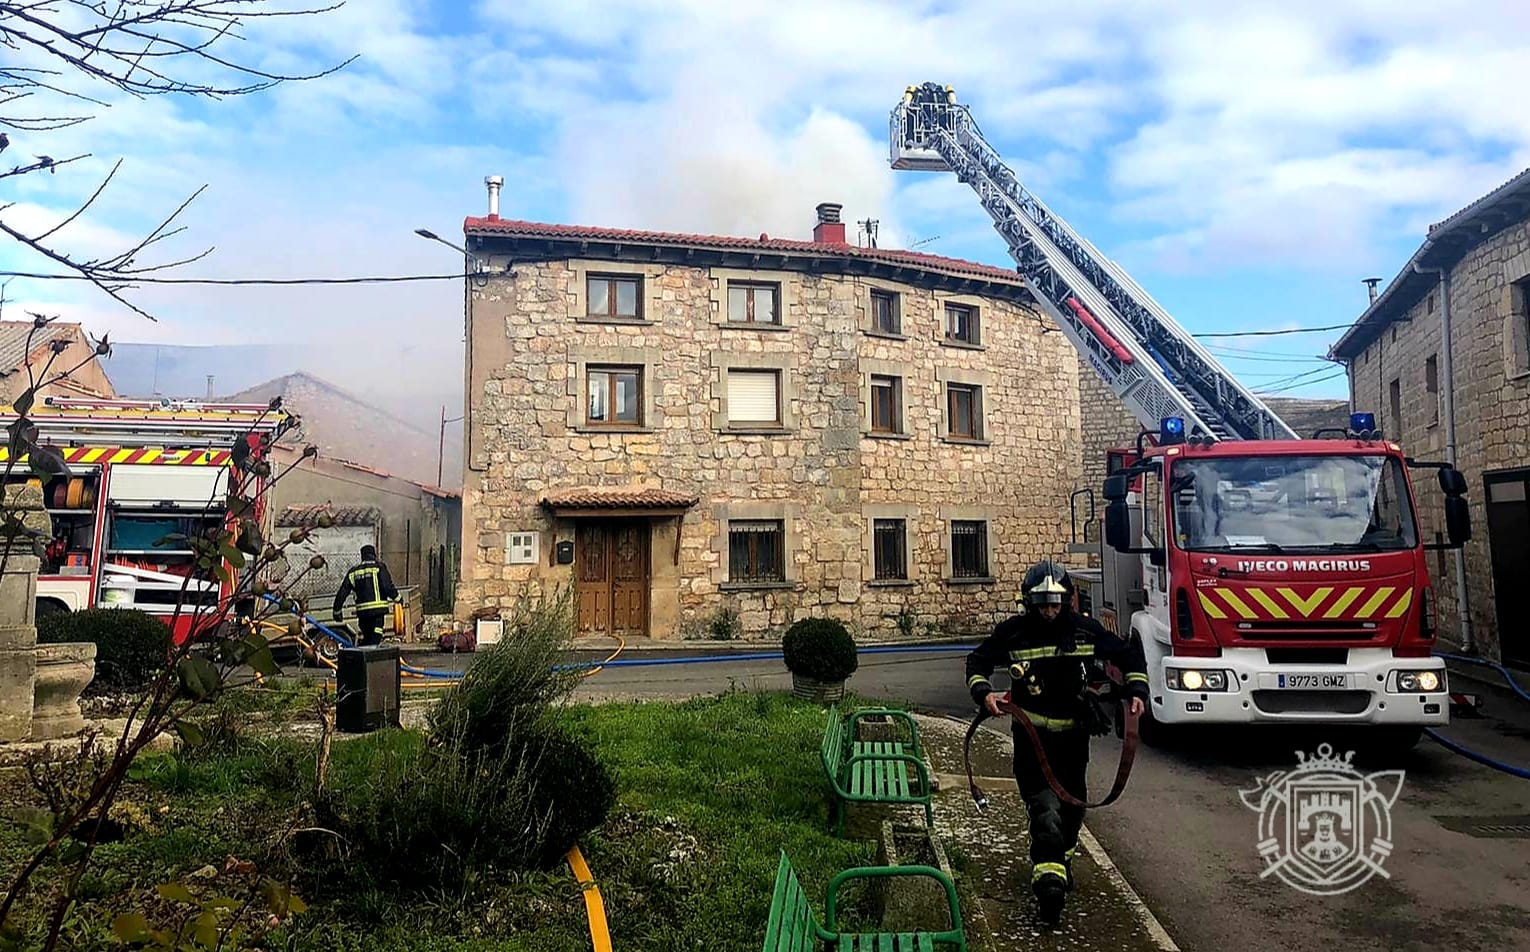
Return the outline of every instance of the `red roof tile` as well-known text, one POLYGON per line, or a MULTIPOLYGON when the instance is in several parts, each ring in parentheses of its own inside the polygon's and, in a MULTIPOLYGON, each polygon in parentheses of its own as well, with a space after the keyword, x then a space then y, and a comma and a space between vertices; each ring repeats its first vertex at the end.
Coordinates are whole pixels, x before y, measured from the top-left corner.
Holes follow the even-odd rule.
POLYGON ((630 487, 579 487, 552 491, 546 494, 542 501, 543 505, 556 509, 665 509, 688 508, 698 501, 698 496, 654 488, 630 487))
POLYGON ((1020 277, 1016 271, 954 258, 896 249, 858 247, 847 244, 816 242, 774 238, 763 235, 756 239, 736 237, 607 228, 474 217, 468 216, 464 223, 464 233, 471 235, 503 235, 517 237, 630 242, 636 244, 703 247, 722 250, 788 252, 836 258, 859 259, 981 278, 1019 285, 1020 277))

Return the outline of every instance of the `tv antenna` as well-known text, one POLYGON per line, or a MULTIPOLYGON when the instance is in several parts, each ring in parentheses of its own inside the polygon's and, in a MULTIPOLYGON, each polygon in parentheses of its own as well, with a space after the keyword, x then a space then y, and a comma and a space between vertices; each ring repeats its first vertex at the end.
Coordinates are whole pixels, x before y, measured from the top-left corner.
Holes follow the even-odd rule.
POLYGON ((877 248, 877 238, 879 223, 878 219, 867 219, 858 221, 860 236, 864 236, 867 241, 867 246, 873 248, 877 248))

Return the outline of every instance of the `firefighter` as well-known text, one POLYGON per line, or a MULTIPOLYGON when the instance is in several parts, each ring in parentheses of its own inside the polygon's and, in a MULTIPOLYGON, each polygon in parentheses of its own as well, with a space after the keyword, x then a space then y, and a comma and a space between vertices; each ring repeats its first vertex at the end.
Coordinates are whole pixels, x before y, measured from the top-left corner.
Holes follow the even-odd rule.
MULTIPOLYGON (((1051 560, 1034 564, 1023 578, 1021 612, 1005 620, 966 659, 967 682, 974 701, 992 715, 1000 716, 999 696, 987 678, 997 666, 1007 666, 1011 676, 1010 702, 1024 710, 1040 736, 1047 760, 1059 785, 1076 800, 1087 800, 1086 781, 1090 734, 1108 732, 1110 725, 1093 716, 1084 694, 1089 680, 1088 666, 1100 661, 1112 662, 1123 674, 1131 712, 1140 715, 1148 695, 1145 663, 1140 647, 1128 643, 1072 608, 1073 584, 1065 569, 1051 560)), ((1071 867, 1084 810, 1062 802, 1047 783, 1028 732, 1014 719, 1014 774, 1029 815, 1032 886, 1043 921, 1052 926, 1059 920, 1067 893, 1072 887, 1071 867)))
POLYGON ((398 597, 398 593, 385 564, 379 561, 374 545, 365 545, 360 550, 361 562, 347 572, 335 597, 333 612, 336 621, 340 620, 346 598, 354 593, 356 601, 355 609, 361 634, 360 644, 369 646, 381 644, 381 631, 392 601, 398 597))

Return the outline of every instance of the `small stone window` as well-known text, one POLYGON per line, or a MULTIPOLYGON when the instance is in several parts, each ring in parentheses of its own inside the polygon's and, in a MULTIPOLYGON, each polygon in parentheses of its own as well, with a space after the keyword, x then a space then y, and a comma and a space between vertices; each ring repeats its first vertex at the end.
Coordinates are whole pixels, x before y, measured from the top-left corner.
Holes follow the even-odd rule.
POLYGON ((1440 413, 1440 399, 1437 355, 1432 355, 1426 359, 1425 372, 1426 392, 1428 396, 1431 417, 1429 425, 1438 425, 1440 413))
POLYGON ((970 305, 949 303, 945 307, 945 339, 950 342, 977 346, 980 342, 978 315, 978 309, 970 305))
POLYGON ((902 381, 900 377, 887 375, 871 375, 871 429, 873 433, 896 434, 903 432, 901 416, 902 401, 901 396, 902 381))
POLYGON ((643 368, 638 366, 617 367, 591 366, 587 371, 586 425, 608 427, 643 427, 642 406, 643 368))
POLYGON ((642 320, 642 277, 628 275, 589 274, 587 278, 586 290, 587 316, 591 318, 613 320, 642 320))
POLYGON ((728 281, 728 322, 733 323, 779 325, 781 321, 780 301, 781 297, 779 284, 773 283, 728 281))
POLYGON ((948 436, 953 439, 976 440, 984 439, 981 415, 982 395, 982 387, 968 384, 950 383, 947 386, 947 398, 948 436))
POLYGON ((989 576, 987 532, 987 522, 971 520, 953 520, 951 526, 952 578, 985 578, 989 576))
POLYGON ((1511 308, 1510 325, 1507 329, 1512 362, 1510 375, 1518 375, 1530 373, 1530 275, 1511 284, 1511 308))
POLYGON ((729 522, 729 581, 735 583, 784 582, 784 522, 779 520, 735 520, 729 522))
POLYGON ((1400 439, 1403 431, 1400 378, 1394 378, 1389 385, 1389 401, 1391 416, 1385 431, 1390 433, 1392 439, 1400 439))
POLYGON ((901 335, 901 320, 899 296, 893 292, 874 289, 871 292, 871 303, 872 315, 871 328, 876 333, 888 335, 901 335))
POLYGON ((901 519, 875 519, 873 523, 874 575, 875 580, 907 580, 907 560, 906 521, 901 519))

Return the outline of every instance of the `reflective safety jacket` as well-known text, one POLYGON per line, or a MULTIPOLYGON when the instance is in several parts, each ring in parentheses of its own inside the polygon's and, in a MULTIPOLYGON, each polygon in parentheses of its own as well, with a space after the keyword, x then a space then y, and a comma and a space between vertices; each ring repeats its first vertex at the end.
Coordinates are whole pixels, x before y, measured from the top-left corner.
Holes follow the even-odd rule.
POLYGON ((987 678, 997 666, 1007 667, 1011 676, 1011 701, 1023 709, 1037 728, 1063 730, 1082 725, 1079 718, 1084 712, 1083 692, 1090 679, 1088 667, 1097 660, 1113 663, 1123 674, 1127 694, 1148 701, 1148 682, 1141 648, 1109 632, 1093 619, 1065 610, 1054 622, 1048 622, 1038 613, 1017 614, 1003 621, 966 658, 967 681, 972 697, 979 705, 994 688, 987 678))
POLYGON ((339 614, 347 597, 354 593, 357 612, 385 610, 389 605, 391 600, 399 595, 385 564, 369 560, 362 562, 348 571, 335 598, 333 612, 339 614))

